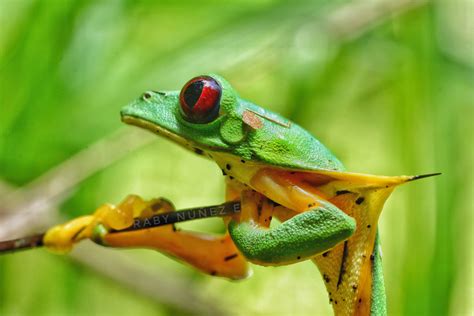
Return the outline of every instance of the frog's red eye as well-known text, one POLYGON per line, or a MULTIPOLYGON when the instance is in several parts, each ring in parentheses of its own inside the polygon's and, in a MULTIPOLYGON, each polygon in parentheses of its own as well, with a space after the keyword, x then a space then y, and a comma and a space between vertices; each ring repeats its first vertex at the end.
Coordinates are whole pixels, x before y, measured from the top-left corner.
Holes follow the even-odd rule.
POLYGON ((209 123, 218 117, 220 105, 220 101, 222 90, 218 82, 209 76, 200 76, 192 79, 185 84, 180 93, 180 99, 181 111, 185 119, 193 123, 209 123))

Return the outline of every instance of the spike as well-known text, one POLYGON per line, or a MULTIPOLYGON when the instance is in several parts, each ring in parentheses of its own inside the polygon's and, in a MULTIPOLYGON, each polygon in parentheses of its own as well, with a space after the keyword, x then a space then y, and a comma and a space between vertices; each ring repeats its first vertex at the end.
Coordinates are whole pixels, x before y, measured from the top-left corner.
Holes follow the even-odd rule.
POLYGON ((407 181, 412 181, 425 178, 435 176, 441 175, 443 173, 433 173, 429 174, 417 175, 412 177, 407 181))

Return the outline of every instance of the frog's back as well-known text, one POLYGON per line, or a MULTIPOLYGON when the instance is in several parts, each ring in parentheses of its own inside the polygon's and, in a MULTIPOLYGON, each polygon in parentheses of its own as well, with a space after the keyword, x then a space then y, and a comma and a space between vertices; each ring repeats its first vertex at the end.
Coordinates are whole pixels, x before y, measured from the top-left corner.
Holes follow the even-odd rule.
POLYGON ((240 155, 244 155, 251 159, 275 166, 285 168, 308 170, 334 170, 343 171, 344 168, 342 164, 323 144, 307 131, 298 125, 293 123, 273 112, 261 108, 249 102, 242 100, 244 107, 257 114, 264 122, 262 127, 249 134, 248 141, 245 147, 238 149, 240 155))

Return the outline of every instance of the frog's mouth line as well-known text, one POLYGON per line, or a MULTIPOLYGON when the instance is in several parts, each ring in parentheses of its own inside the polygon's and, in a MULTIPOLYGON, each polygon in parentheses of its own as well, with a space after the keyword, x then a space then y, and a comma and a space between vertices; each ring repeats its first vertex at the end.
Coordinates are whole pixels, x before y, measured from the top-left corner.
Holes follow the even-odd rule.
POLYGON ((203 153, 207 150, 213 150, 210 148, 205 148, 204 149, 202 145, 198 145, 185 138, 182 137, 154 123, 148 121, 141 118, 135 117, 131 115, 122 115, 121 119, 124 123, 142 128, 152 132, 153 133, 162 136, 187 149, 193 151, 197 154, 204 156, 207 156, 203 153))
POLYGON ((190 141, 178 135, 173 133, 166 129, 156 124, 150 122, 146 120, 129 115, 123 115, 121 119, 124 123, 142 128, 150 131, 161 136, 163 136, 181 145, 191 148, 194 146, 190 143, 190 141))

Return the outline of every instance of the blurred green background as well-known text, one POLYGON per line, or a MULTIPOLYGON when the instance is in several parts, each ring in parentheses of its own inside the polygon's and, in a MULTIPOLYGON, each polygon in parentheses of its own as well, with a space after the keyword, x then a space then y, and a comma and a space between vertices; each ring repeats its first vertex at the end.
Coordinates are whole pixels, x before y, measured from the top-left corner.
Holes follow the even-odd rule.
MULTIPOLYGON (((351 171, 391 175, 442 172, 442 176, 412 183, 397 189, 387 203, 380 220, 389 315, 473 315, 473 205, 474 1, 465 0, 425 1, 389 0, 341 1, 277 1, 273 0, 191 1, 136 1, 0 0, 0 240, 38 232, 69 217, 86 214, 105 202, 117 203, 131 192, 147 197, 166 196, 179 208, 222 202, 224 192, 223 179, 215 165, 180 148, 170 142, 121 123, 118 115, 120 108, 146 90, 178 90, 191 76, 215 71, 228 79, 243 97, 286 116, 311 131, 335 153, 351 171)), ((331 315, 331 309, 318 271, 311 262, 275 268, 254 267, 254 277, 238 283, 203 275, 158 253, 145 250, 107 250, 85 242, 70 256, 57 256, 40 249, 0 257, 0 315, 186 315, 190 314, 273 315, 331 315)), ((225 229, 218 219, 187 224, 183 227, 219 233, 225 229)))

